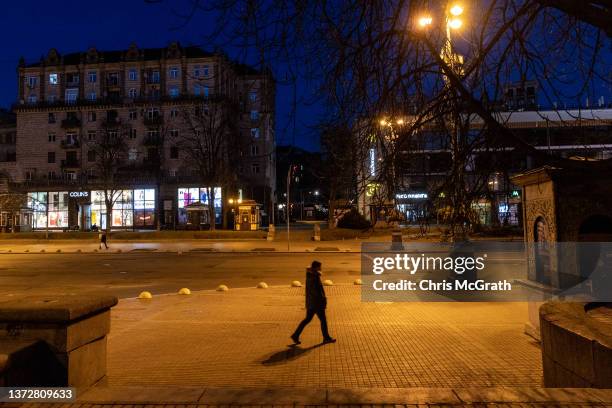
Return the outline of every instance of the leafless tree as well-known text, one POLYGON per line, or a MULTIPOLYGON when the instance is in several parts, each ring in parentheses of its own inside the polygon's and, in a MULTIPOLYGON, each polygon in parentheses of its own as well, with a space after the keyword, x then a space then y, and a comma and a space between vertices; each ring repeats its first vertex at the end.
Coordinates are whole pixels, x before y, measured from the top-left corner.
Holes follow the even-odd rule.
POLYGON ((200 15, 214 16, 215 23, 205 39, 221 45, 240 47, 255 54, 258 63, 274 65, 291 74, 275 76, 305 79, 316 87, 320 102, 328 107, 327 123, 352 124, 360 151, 366 151, 376 145, 382 158, 376 180, 357 184, 365 188, 374 185, 397 185, 396 164, 400 155, 410 151, 414 135, 422 134, 425 129, 434 129, 445 137, 453 158, 443 190, 447 193, 444 200, 451 209, 450 224, 462 227, 471 224, 469 204, 476 193, 465 181, 465 168, 475 148, 495 151, 510 148, 536 158, 538 162, 588 170, 611 166, 609 161, 593 162, 570 160, 538 149, 509 128, 496 113, 507 83, 533 79, 538 81, 546 103, 564 109, 562 105, 596 100, 601 89, 612 82, 609 72, 611 38, 610 17, 612 5, 606 0, 579 3, 567 0, 476 0, 465 2, 464 27, 452 34, 452 44, 448 38, 445 21, 447 1, 419 0, 344 0, 340 1, 304 0, 193 0, 193 9, 181 11, 186 23, 200 15), (409 120, 396 132, 392 143, 388 143, 389 132, 380 130, 379 119, 409 115, 409 120), (469 124, 476 117, 484 123, 477 138, 471 137, 469 124), (433 18, 425 30, 418 23, 425 13, 433 18), (460 64, 449 55, 462 54, 466 61, 460 64))
POLYGON ((179 134, 178 141, 180 147, 190 160, 190 165, 195 168, 198 181, 206 185, 208 201, 208 205, 210 224, 211 229, 215 230, 215 187, 219 186, 224 189, 236 183, 237 167, 236 155, 240 154, 241 148, 239 131, 236 119, 238 110, 235 102, 224 96, 211 96, 183 110, 182 114, 185 125, 185 130, 179 134))
POLYGON ((109 115, 102 124, 100 131, 96 135, 95 140, 88 141, 89 156, 90 168, 94 170, 96 184, 102 189, 106 213, 106 232, 110 232, 112 221, 112 214, 114 205, 122 195, 123 191, 121 187, 120 173, 121 169, 125 164, 127 159, 129 146, 127 140, 129 136, 130 127, 122 122, 117 116, 109 115))

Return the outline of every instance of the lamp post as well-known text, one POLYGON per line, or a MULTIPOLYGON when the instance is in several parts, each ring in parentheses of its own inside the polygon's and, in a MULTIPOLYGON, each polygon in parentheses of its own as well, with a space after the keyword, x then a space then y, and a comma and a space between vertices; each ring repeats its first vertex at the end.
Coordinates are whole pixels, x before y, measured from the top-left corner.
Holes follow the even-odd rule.
MULTIPOLYGON (((460 145, 460 116, 455 108, 452 113, 450 137, 452 176, 454 179, 452 185, 453 192, 451 196, 451 239, 456 240, 465 240, 465 232, 462 225, 460 236, 456 236, 457 232, 455 230, 457 218, 463 224, 467 218, 467 210, 465 207, 465 185, 462 164, 460 157, 461 152, 460 145), (459 210, 459 217, 455 216, 459 210)), ((454 3, 448 2, 445 8, 445 39, 440 53, 440 57, 443 62, 449 66, 451 70, 459 76, 463 75, 463 56, 454 52, 452 44, 452 30, 457 30, 461 28, 463 24, 461 17, 464 11, 464 7, 458 3, 454 3)), ((433 22, 433 18, 429 15, 425 15, 416 20, 421 29, 429 29, 433 22)), ((450 80, 447 75, 443 75, 446 86, 450 88, 450 80)))

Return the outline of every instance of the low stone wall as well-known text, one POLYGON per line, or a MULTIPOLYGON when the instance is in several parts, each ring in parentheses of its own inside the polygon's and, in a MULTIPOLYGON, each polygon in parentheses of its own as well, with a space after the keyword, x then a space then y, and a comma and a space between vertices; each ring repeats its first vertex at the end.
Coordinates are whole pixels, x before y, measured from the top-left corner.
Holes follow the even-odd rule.
POLYGON ((549 387, 575 387, 612 388, 612 307, 603 305, 600 306, 582 303, 550 302, 542 305, 539 311, 542 354, 544 371, 544 386, 549 387))
POLYGON ((5 386, 60 386, 89 387, 106 375, 106 358, 107 336, 110 330, 110 308, 117 303, 117 298, 110 296, 50 296, 48 297, 30 297, 0 301, 0 361, 0 382, 5 386), (19 362, 29 362, 26 366, 19 362))

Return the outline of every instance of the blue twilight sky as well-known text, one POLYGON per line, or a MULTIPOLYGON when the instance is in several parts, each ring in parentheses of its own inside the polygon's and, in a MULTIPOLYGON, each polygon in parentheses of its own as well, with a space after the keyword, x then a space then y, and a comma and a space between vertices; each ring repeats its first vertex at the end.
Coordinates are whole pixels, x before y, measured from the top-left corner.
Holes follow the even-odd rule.
MULTIPOLYGON (((101 1, 77 0, 27 0, 15 1, 3 0, 0 18, 0 37, 3 45, 0 60, 0 107, 8 108, 16 100, 17 90, 16 69, 20 55, 28 61, 37 61, 53 47, 63 54, 68 52, 83 51, 92 46, 101 50, 126 49, 133 41, 140 47, 163 47, 172 41, 178 40, 184 45, 199 45, 208 50, 213 50, 213 44, 203 44, 203 36, 211 26, 210 21, 199 15, 187 24, 175 12, 188 10, 189 0, 164 1, 158 4, 145 4, 144 0, 105 0, 101 1)), ((294 87, 277 84, 277 106, 276 136, 278 144, 294 144, 309 150, 319 150, 318 138, 312 128, 321 109, 318 105, 314 105, 304 102, 298 102, 294 138, 292 107, 294 87)), ((298 101, 310 99, 308 84, 299 81, 295 87, 298 101)), ((237 50, 226 50, 229 56, 241 60, 237 50)))

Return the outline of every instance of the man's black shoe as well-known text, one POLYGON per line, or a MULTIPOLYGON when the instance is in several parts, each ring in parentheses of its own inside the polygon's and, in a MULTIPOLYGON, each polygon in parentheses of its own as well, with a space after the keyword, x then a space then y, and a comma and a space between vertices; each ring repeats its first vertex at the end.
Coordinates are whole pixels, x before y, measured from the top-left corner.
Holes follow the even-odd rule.
POLYGON ((334 338, 328 338, 323 340, 323 344, 331 343, 335 343, 337 340, 334 338))
POLYGON ((290 336, 290 338, 293 340, 294 344, 301 344, 301 343, 298 337, 295 334, 290 336))

